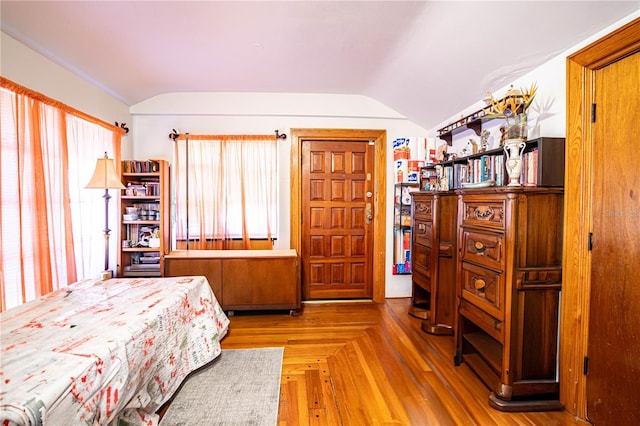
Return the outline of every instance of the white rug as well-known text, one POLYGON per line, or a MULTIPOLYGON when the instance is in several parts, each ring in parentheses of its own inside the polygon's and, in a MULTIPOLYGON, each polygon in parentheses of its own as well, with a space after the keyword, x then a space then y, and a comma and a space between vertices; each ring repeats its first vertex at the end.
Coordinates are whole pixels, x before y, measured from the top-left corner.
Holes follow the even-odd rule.
POLYGON ((161 426, 213 426, 242 425, 271 426, 277 424, 282 366, 284 348, 272 348, 223 350, 220 356, 209 364, 188 377, 179 389, 160 423, 161 426))

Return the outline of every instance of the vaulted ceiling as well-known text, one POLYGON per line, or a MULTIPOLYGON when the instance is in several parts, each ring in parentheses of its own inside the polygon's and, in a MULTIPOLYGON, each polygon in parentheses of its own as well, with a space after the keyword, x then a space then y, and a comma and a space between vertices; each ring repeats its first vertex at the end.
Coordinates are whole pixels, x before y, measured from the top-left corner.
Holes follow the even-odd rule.
POLYGON ((130 106, 159 94, 178 92, 258 92, 352 94, 368 96, 388 106, 424 128, 430 128, 482 98, 487 91, 498 89, 638 9, 639 1, 215 1, 1 1, 1 31, 95 84, 130 106))

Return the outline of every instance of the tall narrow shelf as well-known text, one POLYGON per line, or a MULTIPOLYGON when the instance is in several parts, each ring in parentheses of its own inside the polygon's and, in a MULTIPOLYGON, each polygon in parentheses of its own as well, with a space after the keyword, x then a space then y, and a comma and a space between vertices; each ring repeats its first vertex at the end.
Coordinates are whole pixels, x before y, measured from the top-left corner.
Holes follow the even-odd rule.
POLYGON ((406 275, 411 274, 411 192, 419 190, 419 183, 397 183, 394 187, 394 236, 393 275, 406 275))
POLYGON ((169 163, 164 160, 150 160, 148 161, 123 161, 121 179, 126 188, 120 193, 120 228, 118 252, 118 277, 136 277, 163 276, 164 256, 170 252, 170 216, 169 163))

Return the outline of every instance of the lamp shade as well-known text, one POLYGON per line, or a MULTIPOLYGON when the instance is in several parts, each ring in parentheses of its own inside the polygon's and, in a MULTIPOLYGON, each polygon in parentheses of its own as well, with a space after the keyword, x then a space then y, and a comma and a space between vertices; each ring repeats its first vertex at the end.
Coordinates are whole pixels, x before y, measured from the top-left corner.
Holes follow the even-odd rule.
POLYGON ((116 172, 115 164, 113 159, 108 159, 106 152, 104 158, 99 158, 96 163, 95 171, 90 181, 85 188, 115 189, 123 189, 125 188, 116 172))

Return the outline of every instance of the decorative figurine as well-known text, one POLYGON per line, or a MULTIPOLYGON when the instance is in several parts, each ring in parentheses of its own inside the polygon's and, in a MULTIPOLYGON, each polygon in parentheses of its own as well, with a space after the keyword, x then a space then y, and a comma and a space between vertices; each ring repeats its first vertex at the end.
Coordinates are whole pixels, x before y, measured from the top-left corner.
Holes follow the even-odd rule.
POLYGON ((485 152, 488 148, 488 140, 490 136, 490 132, 487 130, 483 130, 485 131, 482 131, 481 135, 480 152, 485 152))
POLYGON ((478 152, 478 148, 477 143, 474 139, 469 139, 468 143, 466 145, 460 153, 461 156, 467 156, 472 154, 476 154, 478 152))
POLYGON ((503 148, 507 135, 507 130, 506 125, 502 125, 499 130, 501 131, 500 143, 499 147, 503 148))
POLYGON ((436 159, 440 162, 445 161, 447 160, 447 151, 448 145, 446 144, 442 144, 437 147, 436 159))

